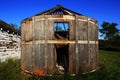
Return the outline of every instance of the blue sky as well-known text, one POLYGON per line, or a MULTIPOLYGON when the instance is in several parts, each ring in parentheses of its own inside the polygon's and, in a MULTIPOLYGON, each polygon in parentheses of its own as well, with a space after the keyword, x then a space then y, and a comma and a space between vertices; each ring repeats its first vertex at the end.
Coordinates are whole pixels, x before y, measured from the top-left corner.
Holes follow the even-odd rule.
POLYGON ((120 29, 120 0, 0 0, 0 19, 8 23, 14 23, 18 25, 19 27, 21 22, 21 21, 26 18, 34 15, 43 11, 51 8, 57 6, 55 5, 59 4, 63 5, 66 8, 70 9, 76 12, 83 14, 83 15, 91 17, 97 20, 99 24, 99 28, 101 28, 100 26, 104 20, 105 21, 112 23, 110 22, 114 22, 118 24, 117 28, 120 29))

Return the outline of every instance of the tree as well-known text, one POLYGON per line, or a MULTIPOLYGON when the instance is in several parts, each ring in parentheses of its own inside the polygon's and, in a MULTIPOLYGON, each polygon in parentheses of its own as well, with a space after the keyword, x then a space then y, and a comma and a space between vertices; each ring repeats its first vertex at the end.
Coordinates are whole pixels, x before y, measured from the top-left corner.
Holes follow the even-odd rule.
POLYGON ((18 28, 16 24, 11 23, 10 26, 11 26, 15 29, 18 30, 18 28))
POLYGON ((103 29, 99 29, 100 33, 102 33, 101 37, 102 36, 103 36, 105 40, 111 40, 119 34, 119 30, 116 28, 117 24, 118 23, 115 23, 103 22, 102 26, 101 24, 102 28, 103 29))
POLYGON ((15 29, 18 33, 19 35, 21 31, 21 27, 19 27, 15 24, 11 23, 12 24, 8 24, 15 29))
POLYGON ((55 29, 55 31, 63 31, 61 27, 60 26, 56 26, 55 29))
POLYGON ((120 51, 120 46, 119 48, 120 42, 120 30, 119 30, 116 28, 117 24, 115 23, 103 22, 102 26, 101 24, 102 28, 98 30, 103 34, 100 36, 103 36, 105 40, 103 40, 99 41, 99 48, 103 49, 108 50, 120 51))

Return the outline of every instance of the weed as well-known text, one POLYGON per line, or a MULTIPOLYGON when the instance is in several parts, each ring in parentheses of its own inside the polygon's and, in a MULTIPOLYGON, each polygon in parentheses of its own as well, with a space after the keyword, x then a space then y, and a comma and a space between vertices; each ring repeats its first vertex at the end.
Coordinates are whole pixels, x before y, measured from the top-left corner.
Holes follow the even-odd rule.
POLYGON ((119 52, 113 52, 100 50, 99 53, 100 53, 99 56, 100 57, 99 64, 100 62, 99 67, 100 68, 96 71, 91 73, 82 74, 78 74, 74 76, 72 76, 68 73, 66 73, 62 75, 60 75, 56 74, 56 73, 51 76, 42 76, 34 75, 26 74, 22 72, 21 73, 20 64, 20 60, 16 59, 9 59, 6 61, 2 63, 0 63, 0 80, 120 80, 120 54, 119 52))

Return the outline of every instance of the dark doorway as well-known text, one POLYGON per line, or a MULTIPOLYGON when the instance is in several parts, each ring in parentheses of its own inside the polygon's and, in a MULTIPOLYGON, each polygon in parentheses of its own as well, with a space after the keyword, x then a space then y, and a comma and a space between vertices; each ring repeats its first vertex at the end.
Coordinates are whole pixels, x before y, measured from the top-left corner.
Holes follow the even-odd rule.
MULTIPOLYGON (((67 44, 55 44, 57 57, 57 62, 55 63, 59 66, 61 66, 65 69, 63 70, 66 71, 68 70, 68 49, 69 45, 67 44)), ((54 23, 54 27, 55 39, 58 40, 63 40, 61 41, 65 40, 68 40, 69 38, 69 27, 68 22, 56 22, 54 23)))

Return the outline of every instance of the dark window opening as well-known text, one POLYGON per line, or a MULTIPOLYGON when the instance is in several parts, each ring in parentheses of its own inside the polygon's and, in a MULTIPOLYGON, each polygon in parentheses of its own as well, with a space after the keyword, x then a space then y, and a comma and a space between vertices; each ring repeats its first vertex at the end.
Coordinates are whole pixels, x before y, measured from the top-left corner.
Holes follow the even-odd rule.
MULTIPOLYGON (((56 67, 60 69, 58 70, 62 70, 67 71, 68 69, 68 50, 69 44, 55 44, 57 61, 56 64, 58 65, 56 67)), ((55 22, 54 25, 54 29, 55 39, 58 40, 68 40, 69 38, 69 27, 68 22, 55 22)))
POLYGON ((69 31, 68 25, 69 27, 68 22, 55 22, 54 25, 54 31, 56 36, 60 38, 60 35, 62 39, 62 37, 67 38, 68 38, 69 34, 69 33, 68 29, 69 31))

